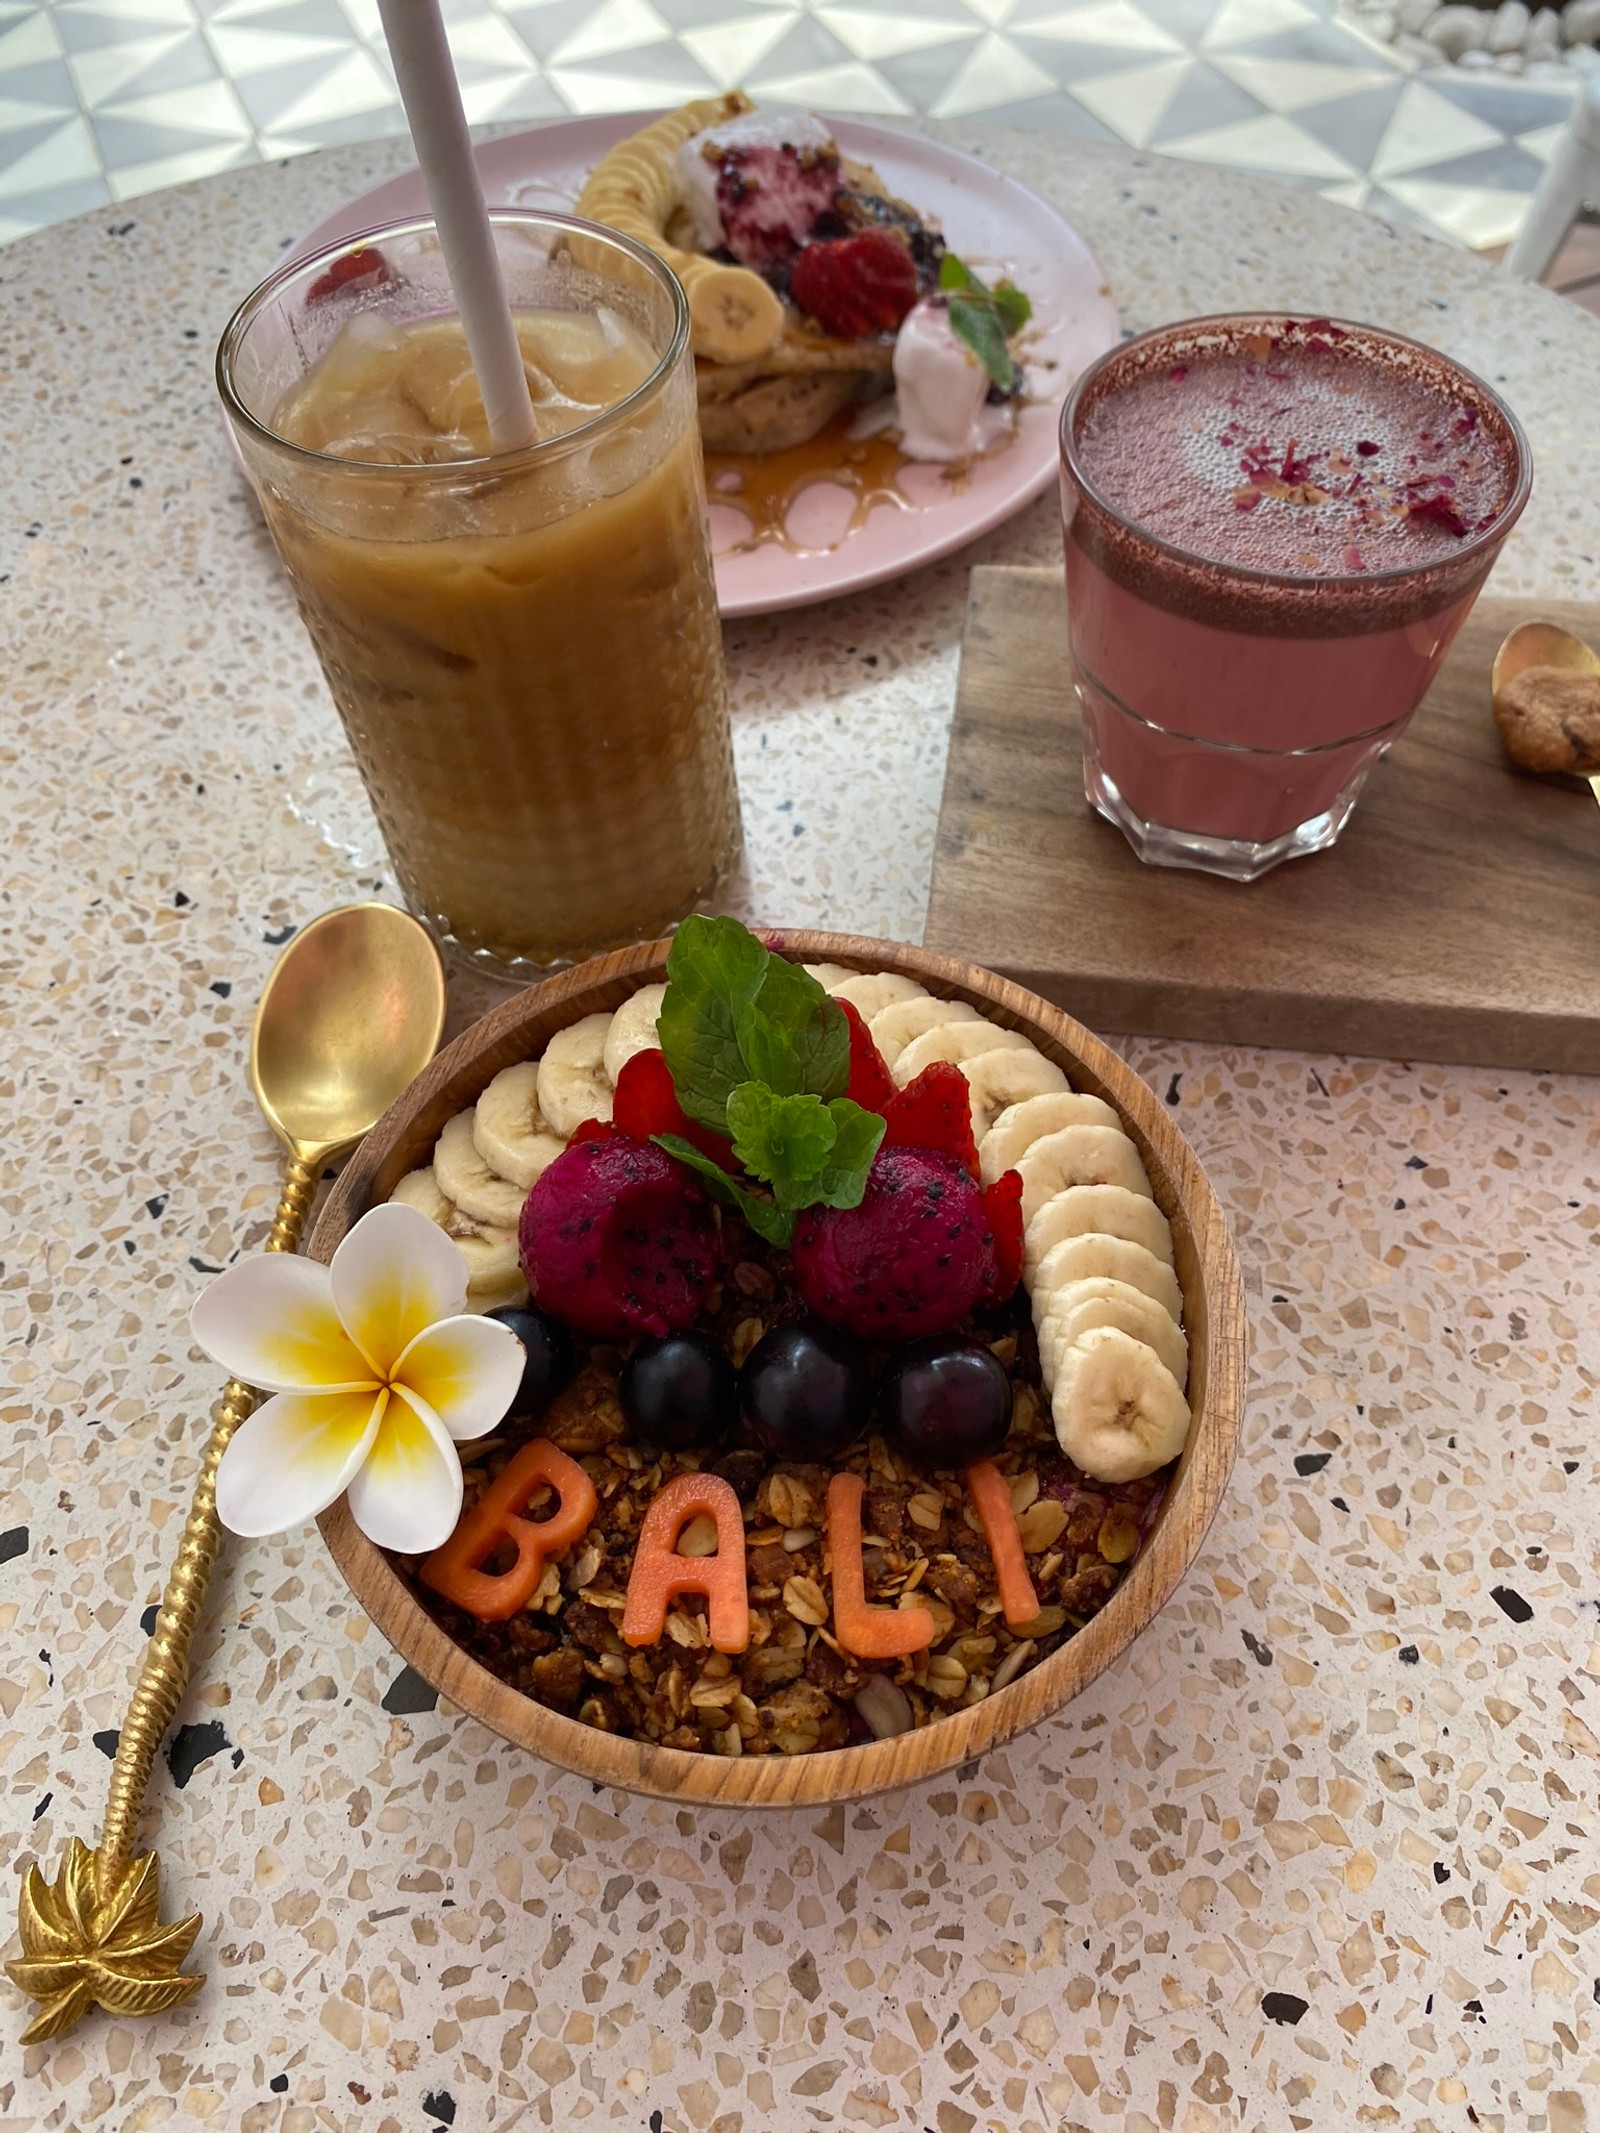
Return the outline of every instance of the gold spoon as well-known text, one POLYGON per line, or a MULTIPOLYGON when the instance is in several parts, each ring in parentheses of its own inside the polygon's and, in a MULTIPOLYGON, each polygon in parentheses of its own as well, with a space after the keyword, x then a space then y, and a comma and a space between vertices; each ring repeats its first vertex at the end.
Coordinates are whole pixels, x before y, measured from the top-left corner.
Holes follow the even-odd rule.
MULTIPOLYGON (((1521 673, 1534 666, 1554 667, 1570 673, 1600 676, 1600 656, 1578 637, 1557 624, 1545 621, 1531 621, 1518 626, 1505 637, 1495 656, 1491 676, 1491 696, 1496 718, 1502 715, 1504 689, 1521 673)), ((1600 771, 1586 778, 1596 798, 1600 802, 1600 771)))
MULTIPOLYGON (((93 2003, 121 2016, 161 2012, 189 1997, 204 1980, 181 1969, 202 1921, 197 1913, 166 1927, 159 1920, 159 1864, 153 1852, 134 1857, 133 1844, 154 1757, 186 1687, 191 1646, 222 1535, 215 1508, 215 1474, 231 1436, 256 1405, 257 1393, 235 1379, 226 1386, 201 1463, 188 1516, 116 1751, 99 1849, 72 1838, 58 1881, 48 1884, 36 1863, 25 1878, 18 1908, 23 1955, 6 1966, 13 1981, 41 2005, 21 2041, 38 2043, 68 2032, 93 2003)), ((266 1250, 296 1252, 323 1166, 359 1141, 434 1055, 445 1023, 445 981, 438 950, 420 923, 395 907, 370 901, 329 911, 299 932, 274 964, 256 1010, 249 1075, 260 1109, 288 1152, 282 1191, 266 1250)))

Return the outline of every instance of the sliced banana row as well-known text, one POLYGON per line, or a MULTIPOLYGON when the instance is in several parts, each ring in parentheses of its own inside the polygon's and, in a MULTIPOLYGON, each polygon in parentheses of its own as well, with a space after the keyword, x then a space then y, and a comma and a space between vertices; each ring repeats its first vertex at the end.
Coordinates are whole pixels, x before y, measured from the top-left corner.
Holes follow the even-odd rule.
POLYGON ((1043 1375, 1061 1448, 1088 1474, 1116 1483, 1153 1473, 1181 1451, 1191 1419, 1185 1396, 1188 1354, 1169 1223, 1156 1205, 1142 1161, 1112 1105, 1070 1089, 1065 1075, 1021 1034, 995 1026, 967 1002, 938 1000, 910 979, 888 975, 847 975, 834 965, 817 965, 812 972, 829 991, 856 1004, 898 1088, 936 1060, 957 1064, 969 1082, 982 1181, 989 1185, 1014 1168, 1023 1183, 1024 1271, 1032 1299, 1043 1375))
POLYGON ((515 1227, 503 1228, 473 1221, 439 1187, 435 1166, 426 1166, 403 1176, 391 1195, 391 1202, 413 1207, 433 1221, 458 1244, 467 1263, 469 1277, 467 1299, 469 1309, 480 1312, 525 1302, 529 1293, 520 1268, 515 1227))

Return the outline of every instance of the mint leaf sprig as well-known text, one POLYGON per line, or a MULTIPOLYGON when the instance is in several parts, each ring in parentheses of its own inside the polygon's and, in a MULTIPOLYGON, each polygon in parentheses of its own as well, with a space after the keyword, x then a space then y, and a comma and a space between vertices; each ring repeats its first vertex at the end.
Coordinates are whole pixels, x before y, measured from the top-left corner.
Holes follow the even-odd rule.
POLYGON ((991 289, 956 256, 947 252, 940 263, 940 288, 948 297, 948 314, 952 330, 974 351, 994 385, 1009 396, 1021 389, 1022 373, 1008 342, 1032 318, 1032 302, 1007 278, 991 289))
POLYGON ((845 1013, 807 971, 770 951, 734 919, 692 917, 681 925, 668 958, 668 985, 657 1022, 662 1048, 683 1111, 698 1124, 729 1139, 752 1184, 732 1176, 679 1135, 656 1135, 659 1146, 698 1172, 713 1198, 739 1212, 760 1237, 779 1247, 791 1242, 795 1213, 810 1205, 859 1206, 871 1164, 885 1133, 885 1120, 848 1099, 850 1038, 845 1013))

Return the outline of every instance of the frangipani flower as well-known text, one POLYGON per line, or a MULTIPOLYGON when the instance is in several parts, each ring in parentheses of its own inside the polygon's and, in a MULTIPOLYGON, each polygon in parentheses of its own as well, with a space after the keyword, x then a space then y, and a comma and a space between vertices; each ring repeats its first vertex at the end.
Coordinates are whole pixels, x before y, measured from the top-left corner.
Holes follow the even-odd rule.
POLYGON ((221 1523, 242 1537, 259 1537, 303 1525, 348 1491, 352 1516, 373 1542, 406 1554, 428 1552, 448 1539, 460 1512, 464 1484, 456 1442, 486 1435, 503 1418, 519 1387, 526 1357, 520 1340, 498 1321, 463 1313, 469 1272, 458 1246, 418 1210, 393 1204, 371 1209, 350 1231, 327 1266, 285 1254, 261 1254, 230 1267, 201 1293, 190 1318, 195 1341, 232 1375, 272 1395, 235 1432, 218 1469, 216 1500, 221 1523))

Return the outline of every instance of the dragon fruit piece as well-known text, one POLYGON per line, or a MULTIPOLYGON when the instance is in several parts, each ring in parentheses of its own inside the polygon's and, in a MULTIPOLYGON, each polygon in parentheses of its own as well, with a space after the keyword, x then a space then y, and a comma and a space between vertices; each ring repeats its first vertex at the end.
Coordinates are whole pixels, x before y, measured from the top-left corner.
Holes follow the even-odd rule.
POLYGON ((660 1337, 694 1324, 716 1273, 716 1225, 701 1188, 663 1150, 616 1132, 607 1138, 575 1141, 538 1177, 524 1207, 519 1226, 519 1249, 529 1286, 540 1307, 595 1339, 621 1339, 645 1333, 660 1337))
POLYGON ((930 1149, 884 1147, 875 1158, 861 1205, 849 1210, 814 1207, 799 1215, 792 1246, 795 1277, 806 1303, 817 1316, 871 1342, 895 1343, 946 1328, 962 1320, 982 1297, 993 1277, 993 1245, 978 1186, 958 1161, 930 1149))

